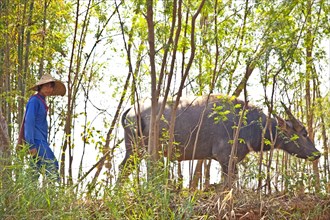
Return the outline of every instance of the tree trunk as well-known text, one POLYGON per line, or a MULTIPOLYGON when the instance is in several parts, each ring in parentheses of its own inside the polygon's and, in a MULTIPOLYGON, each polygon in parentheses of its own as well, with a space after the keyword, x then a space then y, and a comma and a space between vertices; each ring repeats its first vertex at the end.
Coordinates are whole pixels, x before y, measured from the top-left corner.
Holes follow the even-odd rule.
MULTIPOLYGON (((312 4, 311 0, 307 0, 307 10, 306 8, 307 14, 306 12, 307 20, 307 27, 306 40, 305 38, 306 44, 306 62, 305 95, 306 102, 307 120, 307 128, 309 136, 312 142, 314 143, 314 137, 315 135, 313 127, 314 121, 314 109, 313 111, 314 105, 313 100, 311 96, 311 87, 310 83, 313 77, 313 59, 312 55, 313 47, 312 24, 312 17, 311 12, 312 8, 312 4)), ((320 179, 318 165, 318 160, 317 160, 313 162, 313 168, 314 174, 316 179, 314 180, 316 181, 315 186, 316 191, 320 191, 320 179)))
POLYGON ((234 92, 233 93, 232 95, 238 97, 241 93, 245 87, 248 81, 248 80, 252 74, 253 70, 254 72, 255 65, 253 61, 251 63, 247 64, 246 71, 244 75, 244 76, 234 92))
POLYGON ((43 19, 42 34, 42 43, 41 41, 42 49, 43 49, 41 53, 41 58, 39 64, 39 77, 41 77, 43 75, 44 69, 45 50, 45 42, 46 30, 47 14, 47 1, 45 0, 44 3, 43 19))
MULTIPOLYGON (((12 83, 11 76, 12 72, 10 70, 10 56, 11 42, 10 37, 8 31, 4 31, 4 41, 2 45, 1 45, 3 52, 3 57, 1 58, 0 75, 0 94, 2 93, 4 94, 9 92, 10 94, 11 90, 11 87, 12 83)), ((5 100, 7 99, 1 99, 0 102, 0 111, 1 109, 3 115, 6 119, 8 124, 12 124, 12 106, 5 100)), ((10 4, 8 0, 4 0, 6 1, 2 1, 1 13, 1 17, 5 17, 9 16, 8 14, 10 13, 8 8, 9 4, 10 4)), ((9 28, 9 23, 8 19, 4 19, 4 30, 8 30, 9 28)), ((11 125, 8 129, 8 135, 10 139, 12 131, 11 125)), ((18 121, 20 123, 19 118, 18 121)))
MULTIPOLYGON (((157 77, 155 59, 155 36, 154 31, 153 8, 153 0, 147 0, 147 15, 148 33, 149 55, 150 65, 151 87, 151 107, 150 126, 148 144, 148 153, 152 162, 158 161, 159 157, 159 135, 158 131, 159 126, 157 121, 156 121, 158 105, 159 93, 157 89, 157 77)), ((149 168, 153 167, 153 163, 150 167, 149 168)))
POLYGON ((198 184, 200 181, 202 177, 202 173, 203 163, 204 160, 198 160, 195 168, 195 171, 189 185, 191 186, 189 188, 194 190, 197 189, 198 185, 198 184))
POLYGON ((26 25, 25 20, 27 7, 28 1, 26 1, 25 3, 24 1, 23 11, 20 18, 19 22, 17 26, 17 30, 18 34, 17 39, 17 68, 18 84, 18 88, 20 92, 20 97, 18 104, 19 109, 18 112, 18 121, 22 121, 23 120, 24 108, 23 109, 24 103, 24 99, 21 97, 24 97, 24 79, 25 79, 23 71, 24 65, 24 48, 25 28, 26 25))
POLYGON ((205 160, 204 163, 204 180, 205 178, 204 184, 204 188, 205 190, 209 188, 210 186, 210 169, 212 161, 212 159, 207 159, 209 160, 205 160))
POLYGON ((11 163, 9 159, 10 157, 10 141, 8 133, 8 128, 7 123, 4 116, 3 117, 2 112, 0 108, 0 174, 2 182, 1 186, 0 187, 6 188, 7 183, 8 181, 11 177, 9 169, 5 169, 5 167, 10 165, 11 163))
MULTIPOLYGON (((328 138, 326 125, 325 118, 326 113, 323 112, 325 111, 321 111, 320 119, 321 123, 321 133, 322 137, 323 153, 324 158, 323 163, 324 178, 329 179, 330 179, 330 174, 329 151, 328 142, 329 138, 328 138)), ((322 106, 320 90, 319 85, 317 88, 317 100, 319 101, 318 105, 321 110, 322 106)), ((330 188, 327 190, 329 190, 328 193, 330 192, 330 188)))
MULTIPOLYGON (((75 48, 76 49, 77 36, 79 21, 80 7, 79 9, 80 4, 80 0, 78 0, 76 6, 77 4, 76 11, 75 26, 73 39, 71 53, 70 63, 68 77, 67 92, 68 96, 67 103, 67 112, 66 116, 64 129, 65 135, 65 140, 63 144, 62 149, 60 172, 62 179, 63 183, 65 183, 65 168, 66 154, 66 150, 71 147, 71 140, 72 142, 71 131, 72 118, 73 110, 73 105, 72 98, 74 85, 74 81, 72 78, 74 71, 73 71, 75 48)), ((71 180, 69 176, 69 180, 68 183, 72 183, 72 178, 71 180)), ((70 157, 69 160, 71 160, 70 157)), ((69 157, 71 156, 70 154, 69 157)))

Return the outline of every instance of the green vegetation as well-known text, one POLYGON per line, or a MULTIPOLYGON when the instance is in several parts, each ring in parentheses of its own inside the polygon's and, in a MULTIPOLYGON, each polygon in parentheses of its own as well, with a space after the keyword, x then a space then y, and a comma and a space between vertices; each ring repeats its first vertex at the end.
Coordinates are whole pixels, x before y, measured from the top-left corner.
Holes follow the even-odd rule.
MULTIPOLYGON (((16 174, 15 180, 6 181, 6 187, 2 187, 0 193, 0 219, 7 219, 165 219, 219 219, 224 218, 241 219, 258 219, 262 218, 269 219, 328 219, 330 215, 330 198, 328 194, 322 193, 308 193, 300 192, 298 181, 292 178, 287 180, 290 184, 285 193, 277 192, 267 195, 244 187, 244 182, 240 189, 234 189, 229 191, 218 186, 212 186, 206 191, 183 189, 179 189, 179 185, 172 182, 168 184, 168 178, 161 174, 148 181, 144 178, 135 176, 115 186, 106 187, 100 183, 87 194, 83 191, 78 191, 72 186, 59 186, 46 180, 37 182, 31 178, 31 173, 28 168, 17 162, 15 166, 9 167, 10 171, 16 174)), ((163 174, 168 173, 163 170, 163 174)))
MULTIPOLYGON (((330 123, 329 44, 330 30, 329 26, 330 4, 325 0, 253 0, 175 0, 171 1, 141 0, 122 1, 118 0, 1 0, 0 8, 0 219, 222 219, 330 219, 330 164, 329 149, 330 123), (152 153, 144 162, 135 167, 132 175, 117 186, 118 166, 124 153, 122 129, 119 116, 132 104, 143 99, 155 100, 161 97, 173 97, 170 104, 174 109, 180 96, 219 94, 233 96, 262 108, 267 115, 275 114, 284 118, 282 101, 306 127, 310 138, 322 153, 320 160, 313 163, 293 157, 282 152, 274 151, 250 154, 239 166, 239 172, 233 190, 211 186, 212 180, 224 178, 210 160, 190 162, 188 166, 177 163, 164 163, 158 153, 176 146, 173 129, 166 130, 161 138, 152 133, 148 147, 140 151, 152 153), (64 98, 48 98, 50 131, 49 140, 60 162, 61 186, 42 181, 38 182, 32 179, 27 156, 15 149, 19 128, 22 123, 26 102, 33 93, 27 89, 45 72, 66 83, 67 94, 64 98), (159 169, 153 169, 154 164, 162 164, 159 169), (167 144, 161 147, 159 140, 167 144)), ((151 128, 157 128, 158 123, 174 124, 170 121, 164 121, 160 107, 154 104, 151 128)), ((225 121, 229 113, 220 106, 213 106, 217 122, 225 121)), ((263 142, 267 147, 272 145, 272 139, 263 142)), ((240 114, 244 125, 244 114, 240 114)))

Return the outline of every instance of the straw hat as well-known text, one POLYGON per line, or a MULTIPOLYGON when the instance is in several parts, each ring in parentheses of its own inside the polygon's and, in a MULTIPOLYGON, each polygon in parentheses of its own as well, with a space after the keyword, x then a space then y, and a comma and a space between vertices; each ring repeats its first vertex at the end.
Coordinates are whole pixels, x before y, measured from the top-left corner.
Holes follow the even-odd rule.
POLYGON ((58 96, 59 95, 64 96, 66 92, 66 88, 63 82, 60 81, 55 79, 49 74, 46 74, 41 77, 41 78, 34 86, 29 89, 30 90, 38 91, 38 86, 48 83, 53 82, 55 82, 55 86, 52 94, 50 95, 54 96, 58 96))

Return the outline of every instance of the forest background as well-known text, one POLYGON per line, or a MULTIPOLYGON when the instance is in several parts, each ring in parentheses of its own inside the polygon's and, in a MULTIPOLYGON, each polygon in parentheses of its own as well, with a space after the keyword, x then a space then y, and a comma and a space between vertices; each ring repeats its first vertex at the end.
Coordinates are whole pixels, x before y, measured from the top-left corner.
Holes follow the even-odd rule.
MULTIPOLYGON (((206 0, 141 1, 69 0, 3 0, 0 4, 0 112, 2 116, 1 145, 2 160, 1 169, 2 180, 1 189, 4 190, 21 178, 17 173, 26 173, 26 157, 14 150, 26 103, 32 92, 28 90, 42 74, 48 73, 63 81, 67 87, 67 94, 62 98, 58 97, 47 99, 50 106, 49 116, 50 132, 49 139, 60 162, 61 181, 63 186, 74 188, 75 196, 94 198, 115 194, 106 191, 113 188, 118 177, 118 164, 124 155, 123 136, 120 121, 120 114, 137 100, 150 99, 155 104, 158 97, 175 97, 218 93, 237 96, 263 108, 265 113, 275 112, 285 117, 280 102, 286 103, 294 114, 306 125, 310 137, 322 153, 320 161, 313 163, 292 157, 281 151, 262 154, 251 154, 239 167, 238 189, 256 191, 262 195, 280 192, 291 193, 302 192, 328 195, 330 174, 329 161, 330 108, 329 17, 330 4, 328 0, 294 0, 290 1, 206 0)), ((169 165, 171 176, 179 186, 182 173, 188 173, 185 180, 191 188, 207 189, 211 186, 210 175, 215 183, 221 180, 221 173, 208 161, 198 161, 186 164, 174 163, 169 165)), ((214 215, 223 217, 235 208, 235 196, 229 201, 223 193, 213 199, 221 198, 225 205, 218 208, 214 215)), ((126 185, 127 189, 154 182, 146 179, 142 163, 142 172, 136 172, 126 185)), ((156 133, 147 147, 152 162, 160 162, 156 133)), ((166 214, 155 211, 158 217, 172 212, 184 216, 197 210, 188 208, 178 211, 179 207, 172 207, 169 201, 166 214)), ((116 214, 120 217, 134 213, 129 205, 120 203, 125 211, 116 214)), ((5 190, 2 213, 9 213, 5 190)), ((46 202, 46 212, 51 214, 54 207, 46 202)), ((154 114, 153 127, 160 121, 154 114)), ((148 203, 140 212, 151 209, 148 203)), ((329 203, 324 203, 322 209, 329 208, 329 203)), ((258 215, 265 215, 261 206, 258 215)), ((23 200, 18 195, 16 205, 23 200)), ((173 202, 172 196, 164 197, 173 202)), ((9 187, 12 193, 18 190, 9 187)), ((189 204, 194 203, 190 196, 189 204)))

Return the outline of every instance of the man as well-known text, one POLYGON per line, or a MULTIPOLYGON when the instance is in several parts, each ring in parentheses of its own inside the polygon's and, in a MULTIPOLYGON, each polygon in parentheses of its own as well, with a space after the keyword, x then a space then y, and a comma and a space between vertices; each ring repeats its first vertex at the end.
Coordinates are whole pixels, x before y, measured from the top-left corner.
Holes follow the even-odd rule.
POLYGON ((43 167, 45 169, 46 175, 59 180, 58 168, 59 168, 58 162, 54 154, 49 145, 48 140, 48 131, 47 114, 48 108, 45 97, 50 96, 55 96, 59 95, 64 96, 66 92, 66 88, 63 82, 56 80, 49 74, 44 74, 41 78, 30 90, 38 91, 36 95, 31 96, 26 106, 26 110, 24 120, 24 138, 29 147, 29 152, 35 160, 35 168, 39 173, 43 167))

